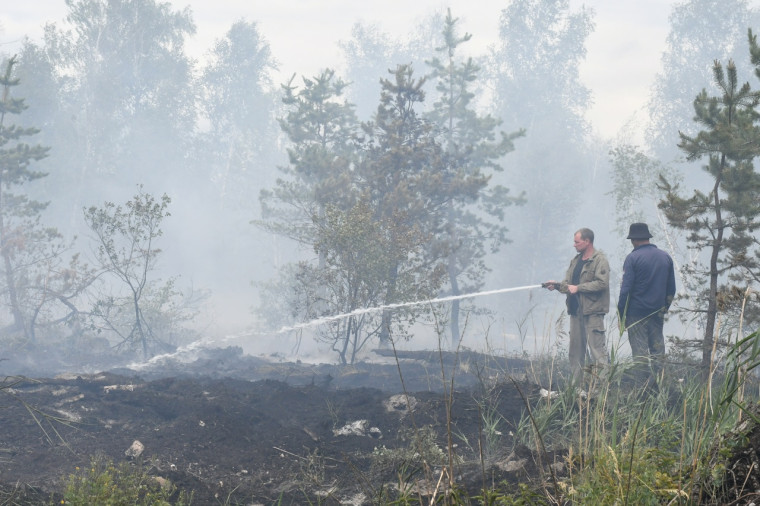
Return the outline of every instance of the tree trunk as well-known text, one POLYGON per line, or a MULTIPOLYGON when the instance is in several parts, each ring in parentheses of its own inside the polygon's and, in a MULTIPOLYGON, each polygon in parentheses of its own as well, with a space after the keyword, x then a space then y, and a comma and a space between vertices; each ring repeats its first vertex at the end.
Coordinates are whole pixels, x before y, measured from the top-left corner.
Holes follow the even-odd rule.
POLYGON ((720 186, 722 179, 722 171, 725 164, 725 155, 722 155, 721 164, 720 163, 721 171, 717 174, 713 191, 713 195, 715 210, 715 227, 717 231, 713 243, 710 261, 710 283, 705 331, 703 342, 701 367, 703 380, 707 380, 710 374, 712 357, 715 340, 714 332, 717 315, 717 300, 718 278, 719 274, 718 267, 718 260, 722 245, 722 241, 724 226, 722 221, 721 202, 719 192, 720 186))
MULTIPOLYGON (((460 336, 459 320, 460 304, 460 300, 457 299, 452 301, 451 307, 450 326, 451 339, 449 348, 451 349, 455 348, 460 336)), ((449 279, 451 286, 452 295, 456 296, 460 295, 456 270, 453 264, 454 260, 450 257, 449 262, 449 279)))
POLYGON ((139 304, 139 299, 137 293, 133 291, 133 301, 135 313, 135 319, 136 317, 135 325, 137 329, 141 344, 144 358, 146 361, 148 358, 147 337, 145 335, 141 320, 139 304))
POLYGON ((9 297, 10 307, 14 322, 14 328, 23 332, 25 337, 29 338, 28 331, 25 324, 23 313, 20 308, 13 270, 12 263, 10 259, 10 255, 7 251, 4 239, 2 242, 2 253, 4 264, 7 287, 9 297))
POLYGON ((18 331, 22 331, 25 337, 29 339, 28 330, 25 324, 23 313, 20 307, 13 265, 11 259, 11 254, 9 250, 8 238, 8 234, 3 213, 2 191, 0 188, 0 254, 2 254, 10 306, 11 312, 14 320, 13 327, 18 331))
MULTIPOLYGON (((382 316, 381 328, 379 336, 379 346, 381 349, 390 347, 390 327, 392 314, 391 310, 387 309, 383 311, 382 316)), ((389 274, 388 289, 387 287, 386 296, 384 304, 390 304, 395 302, 395 290, 398 271, 398 265, 394 264, 389 274)))
POLYGON ((351 330, 353 317, 349 317, 347 321, 345 332, 343 340, 343 344, 342 348, 339 352, 339 357, 342 365, 347 365, 347 359, 346 357, 348 348, 351 338, 351 330))

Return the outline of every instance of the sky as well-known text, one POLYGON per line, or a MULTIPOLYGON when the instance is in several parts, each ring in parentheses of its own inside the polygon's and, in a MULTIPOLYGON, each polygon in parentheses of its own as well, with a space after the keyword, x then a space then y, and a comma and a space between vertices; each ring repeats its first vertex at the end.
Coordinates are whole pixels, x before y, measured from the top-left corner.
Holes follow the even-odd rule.
MULTIPOLYGON (((473 53, 483 53, 496 41, 500 11, 509 3, 502 0, 450 0, 446 2, 435 0, 367 0, 360 2, 353 0, 170 0, 175 9, 191 8, 198 32, 187 44, 188 53, 201 61, 216 39, 222 38, 233 22, 242 19, 256 22, 262 36, 267 40, 280 67, 280 82, 284 82, 295 73, 309 76, 326 67, 337 68, 340 60, 338 41, 350 39, 351 27, 358 21, 374 23, 391 35, 403 37, 432 12, 450 7, 454 16, 460 18, 461 29, 474 35, 468 46, 473 53)), ((612 137, 630 120, 640 114, 646 103, 650 87, 659 68, 668 28, 668 16, 676 0, 570 0, 574 9, 585 6, 595 10, 596 30, 587 40, 588 56, 581 68, 581 79, 593 93, 594 105, 587 116, 595 131, 605 137, 612 137)), ((40 41, 46 22, 62 23, 67 11, 64 0, 36 0, 20 2, 6 2, 0 11, 0 51, 11 54, 25 36, 40 41)))

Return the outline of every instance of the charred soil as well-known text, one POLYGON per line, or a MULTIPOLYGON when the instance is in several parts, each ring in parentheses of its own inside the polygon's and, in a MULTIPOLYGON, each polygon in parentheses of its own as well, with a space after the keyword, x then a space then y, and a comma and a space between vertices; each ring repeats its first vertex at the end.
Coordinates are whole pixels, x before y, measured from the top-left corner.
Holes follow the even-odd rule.
POLYGON ((529 449, 516 447, 510 435, 524 412, 524 398, 536 399, 539 387, 510 379, 521 373, 522 363, 472 354, 444 355, 410 354, 384 364, 368 363, 346 366, 276 363, 243 355, 237 348, 211 351, 189 364, 164 362, 140 371, 122 369, 96 374, 61 374, 51 379, 8 377, 2 390, 0 474, 4 502, 14 504, 59 503, 67 476, 88 467, 93 456, 102 456, 116 463, 130 462, 192 494, 194 504, 372 504, 405 491, 424 496, 452 481, 475 496, 485 487, 541 479, 542 469, 529 449), (484 427, 483 409, 486 404, 497 427, 484 427))

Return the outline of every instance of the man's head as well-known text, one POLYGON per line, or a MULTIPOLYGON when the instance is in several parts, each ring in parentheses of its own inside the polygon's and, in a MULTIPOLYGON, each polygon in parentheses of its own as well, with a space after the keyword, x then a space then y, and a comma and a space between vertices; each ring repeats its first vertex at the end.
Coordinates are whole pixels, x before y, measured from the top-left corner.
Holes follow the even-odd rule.
POLYGON ((630 225, 629 232, 627 239, 630 239, 633 245, 636 246, 648 243, 650 238, 652 237, 648 229, 648 225, 645 223, 634 223, 630 225))
POLYGON ((578 253, 585 252, 590 248, 593 249, 594 234, 593 231, 587 228, 581 228, 575 233, 574 238, 574 247, 578 253))

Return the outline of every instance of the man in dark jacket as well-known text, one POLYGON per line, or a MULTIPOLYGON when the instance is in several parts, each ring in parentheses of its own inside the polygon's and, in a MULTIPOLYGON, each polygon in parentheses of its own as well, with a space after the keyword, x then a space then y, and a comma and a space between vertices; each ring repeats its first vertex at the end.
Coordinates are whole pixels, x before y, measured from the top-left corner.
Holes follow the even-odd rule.
POLYGON ((577 388, 582 388, 581 383, 588 350, 594 363, 600 367, 609 363, 609 357, 606 345, 606 333, 603 319, 609 310, 610 297, 609 286, 609 264, 604 254, 594 248, 594 232, 587 228, 582 228, 574 234, 574 245, 577 255, 572 259, 562 282, 550 281, 542 284, 547 288, 567 295, 566 301, 567 311, 570 316, 569 346, 568 355, 573 381, 577 388))
POLYGON ((618 303, 618 312, 622 329, 627 330, 633 357, 635 362, 635 376, 640 381, 649 383, 653 388, 661 374, 665 348, 663 331, 664 317, 672 302, 676 291, 674 265, 670 256, 649 242, 651 236, 646 223, 633 223, 630 227, 628 237, 635 249, 626 257, 623 268, 623 276, 618 303))

